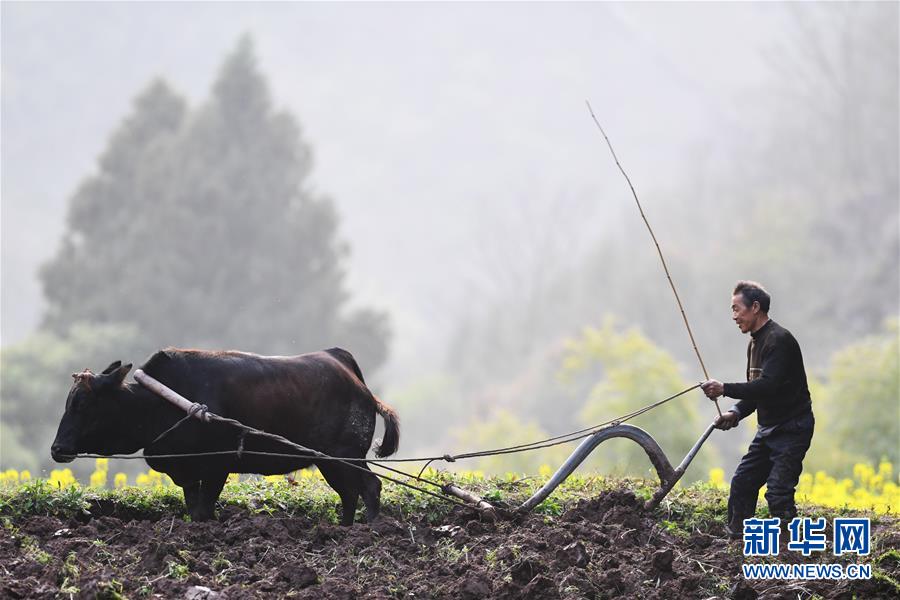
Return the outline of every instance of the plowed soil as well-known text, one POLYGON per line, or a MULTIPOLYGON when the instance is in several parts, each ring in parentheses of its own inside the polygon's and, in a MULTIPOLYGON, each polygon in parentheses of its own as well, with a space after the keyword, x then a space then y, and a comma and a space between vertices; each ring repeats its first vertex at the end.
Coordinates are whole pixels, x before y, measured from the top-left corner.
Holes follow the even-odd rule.
MULTIPOLYGON (((298 517, 256 515, 232 505, 221 509, 216 522, 186 523, 180 515, 157 517, 118 513, 114 506, 77 520, 38 516, 9 521, 0 538, 0 598, 187 598, 192 600, 284 597, 326 599, 379 598, 641 598, 645 600, 677 598, 884 598, 895 597, 893 584, 882 577, 865 581, 745 581, 741 574, 741 543, 726 541, 721 526, 670 535, 658 515, 647 513, 632 493, 614 491, 580 503, 556 519, 535 514, 501 514, 497 520, 483 520, 474 512, 458 507, 438 524, 399 518, 387 508, 376 524, 342 527, 298 517)), ((885 520, 874 527, 872 559, 900 543, 896 520, 885 520)), ((782 549, 778 562, 836 562, 836 557, 821 552, 808 558, 782 549)), ((896 580, 900 579, 900 563, 890 555, 879 560, 879 571, 896 580)))

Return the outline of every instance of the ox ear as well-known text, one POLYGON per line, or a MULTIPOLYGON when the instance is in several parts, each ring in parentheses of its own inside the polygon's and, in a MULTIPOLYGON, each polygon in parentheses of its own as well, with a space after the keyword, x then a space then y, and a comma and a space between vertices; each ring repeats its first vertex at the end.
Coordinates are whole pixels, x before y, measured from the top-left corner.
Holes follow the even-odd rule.
POLYGON ((131 363, 114 368, 112 364, 107 370, 110 372, 104 372, 105 374, 101 376, 104 389, 113 389, 121 387, 125 379, 132 367, 131 363))
POLYGON ((132 363, 128 363, 117 368, 112 374, 116 382, 117 386, 121 386, 132 367, 132 363))
POLYGON ((107 375, 111 373, 120 367, 122 363, 120 363, 122 362, 117 360, 109 365, 107 368, 102 371, 102 375, 107 375))

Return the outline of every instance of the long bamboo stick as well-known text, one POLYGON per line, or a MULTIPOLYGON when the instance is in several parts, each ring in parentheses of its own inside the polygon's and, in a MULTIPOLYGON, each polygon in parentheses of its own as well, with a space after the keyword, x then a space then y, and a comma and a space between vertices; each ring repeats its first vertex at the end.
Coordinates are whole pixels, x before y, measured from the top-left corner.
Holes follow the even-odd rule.
MULTIPOLYGON (((669 271, 659 244, 643 210, 631 181, 629 177, 621 165, 610 141, 595 115, 590 103, 586 101, 591 117, 605 139, 617 166, 627 182, 637 205, 638 209, 655 245, 667 278, 676 300, 693 348, 702 369, 705 379, 709 381, 709 376, 703 360, 698 349, 683 306, 669 271)), ((717 399, 714 399, 718 415, 723 416, 717 399)))

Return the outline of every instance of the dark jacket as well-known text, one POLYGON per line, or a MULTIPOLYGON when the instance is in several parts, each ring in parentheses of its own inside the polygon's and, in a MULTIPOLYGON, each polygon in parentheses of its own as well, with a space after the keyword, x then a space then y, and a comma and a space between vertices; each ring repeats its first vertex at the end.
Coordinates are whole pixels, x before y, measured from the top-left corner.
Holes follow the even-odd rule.
POLYGON ((724 395, 741 400, 733 407, 743 419, 758 410, 758 423, 761 428, 772 427, 811 411, 811 402, 800 346, 790 332, 770 319, 765 325, 751 335, 751 341, 748 347, 747 383, 724 383, 724 395))

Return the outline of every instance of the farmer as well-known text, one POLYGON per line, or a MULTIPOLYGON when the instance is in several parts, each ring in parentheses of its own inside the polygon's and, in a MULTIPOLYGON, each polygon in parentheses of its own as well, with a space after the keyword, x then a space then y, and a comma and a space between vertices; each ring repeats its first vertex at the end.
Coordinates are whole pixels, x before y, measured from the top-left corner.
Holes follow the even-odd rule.
POLYGON ((725 431, 734 427, 741 421, 757 410, 758 429, 748 451, 743 457, 732 478, 728 504, 727 527, 732 538, 742 537, 743 520, 754 517, 759 489, 767 484, 766 498, 771 516, 781 518, 782 528, 797 515, 794 494, 802 469, 802 462, 810 444, 814 428, 814 419, 801 350, 798 343, 790 332, 769 318, 770 296, 760 284, 752 281, 739 281, 735 287, 731 301, 732 317, 742 333, 750 333, 751 337, 747 352, 747 383, 724 383, 711 379, 702 384, 702 389, 710 400, 725 396, 738 399, 737 403, 716 420, 716 427, 725 431))

